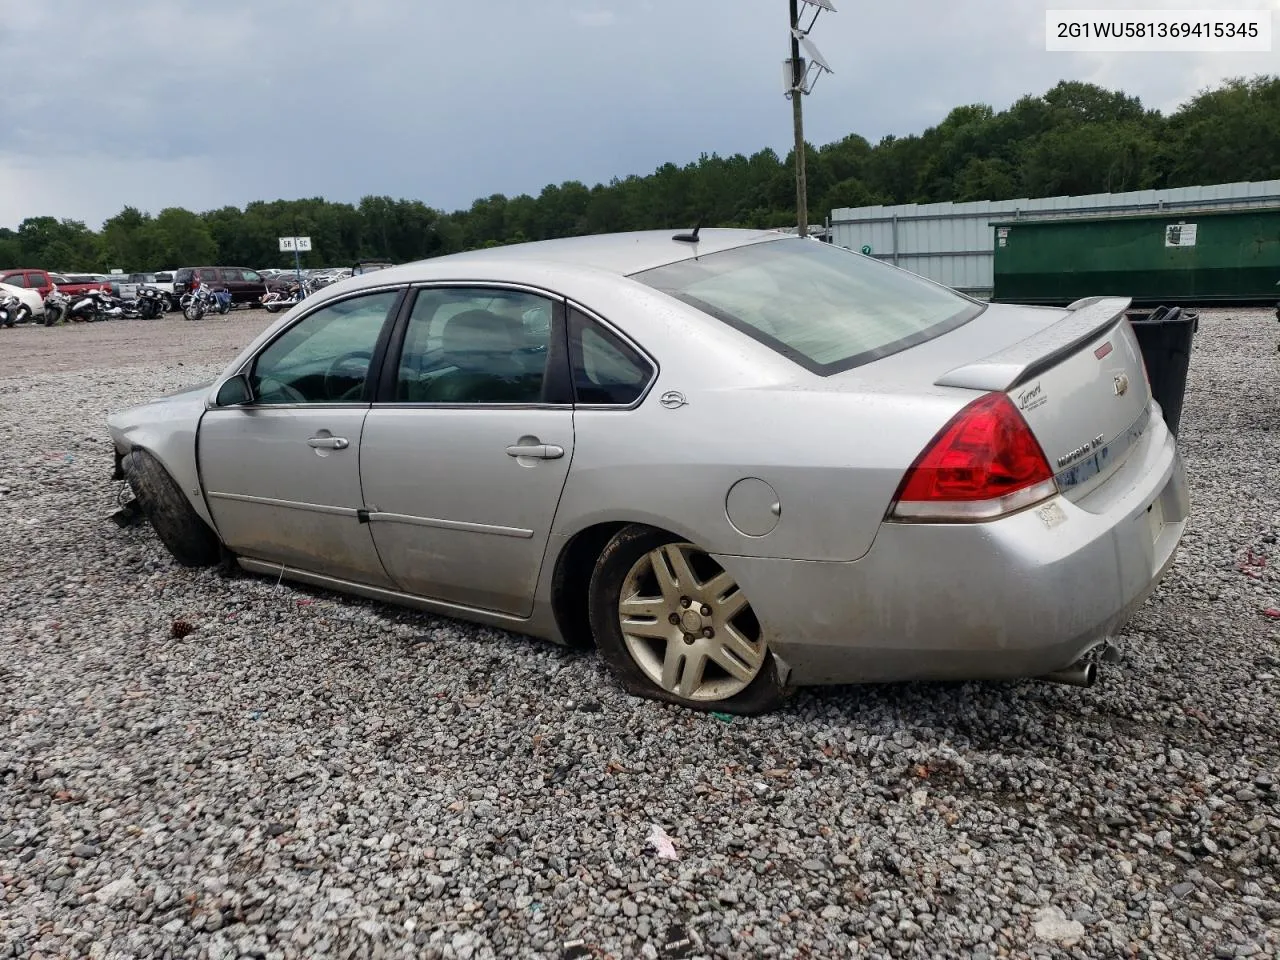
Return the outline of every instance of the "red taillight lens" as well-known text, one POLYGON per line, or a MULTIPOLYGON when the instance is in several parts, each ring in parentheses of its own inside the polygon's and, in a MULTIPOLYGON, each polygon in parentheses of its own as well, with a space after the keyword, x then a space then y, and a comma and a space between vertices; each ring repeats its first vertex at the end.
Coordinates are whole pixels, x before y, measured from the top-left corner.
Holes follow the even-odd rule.
POLYGON ((911 466, 898 489, 889 518, 901 520, 954 521, 988 520, 1019 510, 1055 494, 1057 490, 1050 465, 1024 418, 1004 393, 990 393, 970 403, 950 420, 911 466))

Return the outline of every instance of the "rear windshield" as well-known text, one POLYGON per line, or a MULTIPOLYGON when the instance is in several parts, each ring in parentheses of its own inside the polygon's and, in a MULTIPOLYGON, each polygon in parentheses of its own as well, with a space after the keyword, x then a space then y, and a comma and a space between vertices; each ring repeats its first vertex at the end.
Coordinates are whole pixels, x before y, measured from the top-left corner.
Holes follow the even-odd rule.
POLYGON ((984 305, 913 274, 828 244, 799 237, 753 244, 641 272, 632 277, 725 322, 817 374, 829 375, 893 354, 954 329, 982 312, 984 305))

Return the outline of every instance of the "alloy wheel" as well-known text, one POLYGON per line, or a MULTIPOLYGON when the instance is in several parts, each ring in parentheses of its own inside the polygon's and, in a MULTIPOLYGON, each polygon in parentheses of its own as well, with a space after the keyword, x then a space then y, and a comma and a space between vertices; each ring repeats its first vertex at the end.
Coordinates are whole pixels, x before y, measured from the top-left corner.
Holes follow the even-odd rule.
POLYGON ((624 580, 618 602, 618 619, 629 656, 652 681, 668 693, 690 700, 706 702, 728 699, 741 692, 756 678, 764 664, 767 652, 761 629, 745 595, 731 576, 706 553, 690 543, 668 543, 647 552, 632 566, 624 580))

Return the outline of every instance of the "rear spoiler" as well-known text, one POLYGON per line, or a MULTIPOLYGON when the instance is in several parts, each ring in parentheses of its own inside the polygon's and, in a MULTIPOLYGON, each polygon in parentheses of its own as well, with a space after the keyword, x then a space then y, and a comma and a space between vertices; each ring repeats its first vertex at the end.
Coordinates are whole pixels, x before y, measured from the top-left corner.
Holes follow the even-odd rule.
POLYGON ((1071 304, 1064 318, 1027 338, 986 357, 951 370, 935 381, 936 385, 988 391, 1007 391, 1052 367, 1115 324, 1132 305, 1132 299, 1116 297, 1090 297, 1071 304))

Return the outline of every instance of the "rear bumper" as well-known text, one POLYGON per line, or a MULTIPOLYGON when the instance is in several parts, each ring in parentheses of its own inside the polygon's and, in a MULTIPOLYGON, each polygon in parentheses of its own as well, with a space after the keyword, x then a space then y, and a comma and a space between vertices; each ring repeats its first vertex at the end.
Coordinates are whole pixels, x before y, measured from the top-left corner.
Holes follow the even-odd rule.
POLYGON ((1068 666, 1116 631, 1153 591, 1172 562, 1189 511, 1183 462, 1166 427, 1158 418, 1149 439, 1116 477, 1078 505, 1061 496, 1002 520, 976 524, 883 524, 869 553, 855 562, 831 563, 733 557, 717 557, 747 593, 774 652, 791 668, 791 681, 797 685, 937 679, 1002 679, 1037 676, 1068 666))

